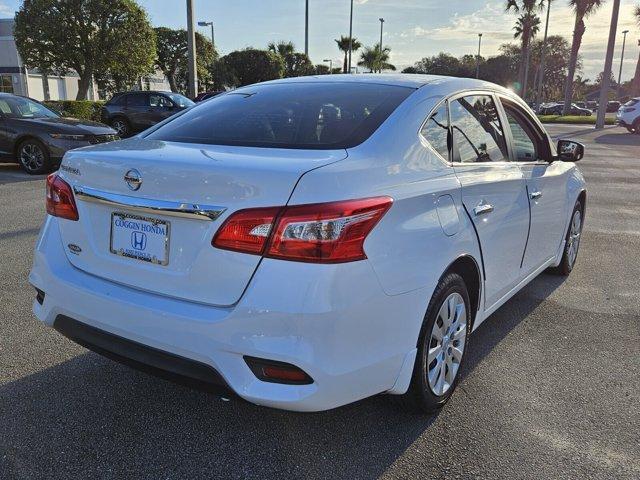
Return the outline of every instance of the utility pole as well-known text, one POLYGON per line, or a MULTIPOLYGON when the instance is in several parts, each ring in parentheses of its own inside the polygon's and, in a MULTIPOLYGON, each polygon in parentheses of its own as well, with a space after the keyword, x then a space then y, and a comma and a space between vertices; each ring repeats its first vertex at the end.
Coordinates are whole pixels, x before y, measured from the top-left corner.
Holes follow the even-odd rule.
POLYGON ((545 28, 539 69, 538 82, 535 100, 536 108, 539 106, 542 95, 543 84, 544 80, 545 68, 545 60, 546 49, 548 34, 549 21, 550 13, 551 0, 547 0, 547 11, 545 28))
POLYGON ((621 79, 624 57, 625 48, 626 40, 626 36, 628 32, 629 34, 629 30, 625 30, 621 33, 623 33, 623 42, 621 55, 619 72, 617 85, 617 89, 616 96, 619 100, 620 97, 621 79))
POLYGON ((620 0, 614 0, 613 4, 612 13, 609 36, 602 82, 600 93, 599 105, 596 123, 595 129, 600 129, 604 128, 610 81, 615 43, 620 4, 620 0))
POLYGON ((476 61, 476 79, 480 78, 479 77, 480 62, 481 54, 481 45, 482 33, 478 33, 478 51, 476 61))
MULTIPOLYGON (((380 58, 382 58, 383 46, 382 47, 383 37, 383 25, 385 21, 383 17, 379 18, 380 24, 380 37, 379 50, 380 58)), ((379 68, 380 74, 382 71, 382 65, 381 64, 379 68)))
POLYGON ((352 50, 353 46, 353 0, 351 0, 350 5, 350 18, 349 37, 349 41, 348 62, 348 73, 351 73, 352 50))
POLYGON ((309 56, 309 0, 306 0, 305 7, 305 55, 309 56))
POLYGON ((193 0, 187 0, 187 17, 188 49, 188 94, 191 98, 195 98, 198 93, 198 85, 196 61, 196 49, 195 34, 194 21, 193 0))

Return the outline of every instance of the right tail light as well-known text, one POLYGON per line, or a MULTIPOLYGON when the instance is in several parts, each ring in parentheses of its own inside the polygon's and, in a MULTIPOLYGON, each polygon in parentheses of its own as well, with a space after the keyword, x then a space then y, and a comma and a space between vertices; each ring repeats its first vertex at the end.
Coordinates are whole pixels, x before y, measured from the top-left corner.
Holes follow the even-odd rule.
POLYGON ((364 242, 367 236, 392 205, 393 200, 387 196, 325 203, 281 207, 241 210, 231 215, 221 227, 214 237, 211 244, 215 247, 287 260, 318 263, 340 263, 365 259, 364 242))

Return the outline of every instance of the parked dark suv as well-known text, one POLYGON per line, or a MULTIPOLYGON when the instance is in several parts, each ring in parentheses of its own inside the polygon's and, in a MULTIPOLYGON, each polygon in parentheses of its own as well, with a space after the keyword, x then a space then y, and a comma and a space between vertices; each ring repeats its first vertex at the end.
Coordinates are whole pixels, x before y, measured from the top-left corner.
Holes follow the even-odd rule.
POLYGON ((184 109, 194 105, 192 101, 178 93, 151 91, 133 91, 116 94, 103 106, 101 113, 102 121, 115 129, 122 138, 150 127, 184 109))

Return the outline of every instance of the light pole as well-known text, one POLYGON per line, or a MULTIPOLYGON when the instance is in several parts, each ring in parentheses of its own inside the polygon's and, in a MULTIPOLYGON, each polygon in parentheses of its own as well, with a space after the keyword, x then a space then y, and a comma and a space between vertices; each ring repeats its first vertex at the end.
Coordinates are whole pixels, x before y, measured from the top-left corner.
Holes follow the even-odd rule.
POLYGON ((545 70, 545 62, 546 46, 547 42, 550 12, 551 0, 547 0, 547 11, 545 29, 541 54, 538 83, 537 87, 535 100, 536 108, 538 108, 542 94, 543 85, 545 70))
POLYGON ((332 71, 332 59, 324 59, 323 62, 329 62, 329 70, 330 68, 329 74, 330 74, 334 73, 332 71))
POLYGON ((305 55, 309 56, 309 0, 306 0, 305 5, 305 55))
POLYGON ((353 32, 353 0, 351 0, 350 5, 350 19, 349 36, 349 40, 348 63, 348 72, 351 73, 352 50, 353 44, 353 40, 352 36, 353 32))
POLYGON ((609 36, 604 68, 603 73, 603 78, 600 92, 599 105, 595 129, 604 129, 608 94, 610 85, 610 81, 615 43, 620 4, 620 0, 614 0, 613 4, 612 13, 609 36))
POLYGON ((480 78, 479 77, 480 60, 481 56, 481 45, 482 33, 478 33, 478 50, 476 62, 476 79, 480 78))
POLYGON ((211 28, 211 39, 212 45, 215 51, 214 29, 214 24, 213 22, 199 21, 198 24, 199 26, 204 27, 210 26, 211 28))
POLYGON ((621 54, 620 65, 617 86, 617 90, 616 97, 619 98, 620 96, 621 79, 624 57, 625 48, 626 40, 626 36, 628 32, 629 34, 629 30, 625 30, 621 33, 623 33, 623 42, 621 54))
MULTIPOLYGON (((382 57, 383 48, 382 44, 383 40, 383 26, 385 21, 383 17, 379 18, 380 24, 380 40, 379 47, 380 61, 382 57)), ((381 60, 381 64, 379 67, 379 71, 381 74, 382 70, 382 62, 381 60)))
POLYGON ((196 64, 196 53, 195 32, 194 23, 193 0, 187 0, 187 29, 188 37, 187 35, 188 45, 188 93, 191 98, 195 98, 198 93, 198 84, 196 64))

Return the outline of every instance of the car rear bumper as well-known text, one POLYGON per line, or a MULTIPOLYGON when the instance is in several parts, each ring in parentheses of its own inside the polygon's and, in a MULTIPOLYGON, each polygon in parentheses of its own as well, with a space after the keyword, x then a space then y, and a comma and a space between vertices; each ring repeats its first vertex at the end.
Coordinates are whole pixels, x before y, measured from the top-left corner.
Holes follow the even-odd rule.
POLYGON ((123 286, 86 273, 72 266, 66 258, 58 226, 59 219, 48 216, 36 245, 30 283, 45 293, 43 301, 34 300, 33 309, 38 318, 77 342, 112 358, 161 375, 182 377, 197 380, 217 386, 227 386, 240 397, 257 404, 298 411, 316 411, 330 409, 389 390, 399 394, 406 389, 406 377, 411 373, 418 335, 431 291, 417 290, 401 295, 389 296, 384 293, 369 263, 365 261, 334 265, 320 265, 264 259, 238 304, 231 307, 217 307, 179 300, 123 286), (258 379, 243 359, 247 356, 292 364, 305 371, 313 380, 311 384, 295 385, 266 382, 258 379))

